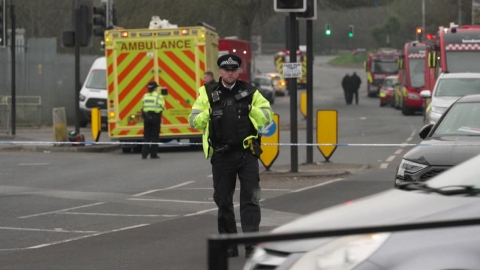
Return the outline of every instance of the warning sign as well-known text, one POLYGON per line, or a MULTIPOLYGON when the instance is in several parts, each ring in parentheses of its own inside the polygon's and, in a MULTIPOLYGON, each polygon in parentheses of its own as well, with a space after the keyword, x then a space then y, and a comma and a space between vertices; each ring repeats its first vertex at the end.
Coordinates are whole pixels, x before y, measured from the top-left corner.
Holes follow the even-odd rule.
POLYGON ((283 77, 286 78, 301 78, 302 76, 302 63, 297 62, 295 63, 284 63, 283 66, 283 77))
POLYGON ((261 134, 262 132, 261 143, 262 143, 261 148, 263 152, 260 157, 260 160, 268 171, 278 156, 279 152, 279 115, 274 113, 273 120, 269 124, 265 126, 260 128, 261 134), (273 144, 275 145, 268 145, 273 144))

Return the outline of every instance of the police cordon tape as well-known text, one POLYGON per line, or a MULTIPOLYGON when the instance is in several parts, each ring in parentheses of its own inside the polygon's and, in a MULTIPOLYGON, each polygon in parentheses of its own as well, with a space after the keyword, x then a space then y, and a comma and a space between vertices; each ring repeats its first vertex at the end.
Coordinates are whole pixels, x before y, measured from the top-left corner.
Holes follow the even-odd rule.
MULTIPOLYGON (((66 145, 70 146, 74 145, 78 146, 97 145, 150 145, 154 144, 172 146, 189 146, 202 145, 202 143, 192 143, 170 142, 166 142, 164 143, 160 142, 156 143, 148 142, 83 142, 62 142, 40 141, 0 141, 0 146, 4 145, 27 146, 55 146, 66 145)), ((401 147, 429 146, 480 146, 480 144, 425 144, 427 143, 411 144, 404 143, 398 144, 383 144, 379 143, 375 144, 363 143, 338 143, 334 144, 324 143, 262 143, 261 146, 341 146, 353 146, 396 147, 400 146, 401 147)))

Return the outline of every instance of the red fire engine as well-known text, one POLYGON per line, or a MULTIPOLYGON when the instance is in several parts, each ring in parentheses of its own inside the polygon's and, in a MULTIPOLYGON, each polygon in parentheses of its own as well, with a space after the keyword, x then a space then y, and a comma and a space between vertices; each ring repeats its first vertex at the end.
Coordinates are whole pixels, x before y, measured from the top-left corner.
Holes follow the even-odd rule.
POLYGON ((248 41, 238 39, 235 37, 226 37, 218 40, 219 48, 219 56, 227 54, 234 54, 238 56, 242 59, 242 63, 240 67, 240 74, 239 79, 247 82, 251 82, 251 65, 252 57, 251 53, 250 44, 248 41))
MULTIPOLYGON (((480 26, 476 25, 467 25, 459 26, 451 23, 449 27, 440 27, 436 36, 426 42, 427 46, 427 50, 425 80, 425 88, 431 91, 433 90, 437 79, 440 73, 480 72, 480 40, 480 26)), ((424 106, 428 111, 429 98, 424 106)))
POLYGON ((378 52, 369 54, 367 61, 364 63, 367 74, 367 93, 369 97, 378 96, 379 92, 379 87, 387 76, 394 75, 398 74, 398 67, 397 62, 399 58, 400 54, 397 50, 393 49, 380 49, 378 52))
POLYGON ((399 61, 399 66, 400 70, 399 75, 399 86, 396 88, 394 96, 394 107, 402 110, 403 115, 408 115, 412 114, 416 111, 421 111, 423 107, 423 100, 420 95, 420 92, 425 89, 425 77, 424 73, 425 69, 426 45, 417 41, 405 43, 403 53, 399 61))

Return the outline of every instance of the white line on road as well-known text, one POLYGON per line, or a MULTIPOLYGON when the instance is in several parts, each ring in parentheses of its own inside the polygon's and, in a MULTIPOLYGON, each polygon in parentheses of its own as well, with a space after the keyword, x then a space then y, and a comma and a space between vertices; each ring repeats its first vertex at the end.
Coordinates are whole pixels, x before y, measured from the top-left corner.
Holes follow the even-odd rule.
POLYGON ((26 248, 27 249, 35 249, 50 246, 63 243, 69 242, 73 241, 101 235, 109 233, 121 231, 125 230, 132 229, 149 225, 150 224, 139 224, 141 225, 130 226, 132 227, 127 227, 119 229, 102 232, 84 236, 74 238, 58 241, 53 242, 30 247, 26 248))
POLYGON ((396 156, 395 155, 391 155, 393 156, 388 157, 386 161, 386 162, 390 162, 394 160, 396 156))
POLYGON ((174 216, 178 216, 176 215, 150 215, 132 214, 119 214, 101 213, 93 213, 75 212, 60 212, 55 214, 59 214, 76 215, 82 215, 101 216, 112 216, 131 217, 161 217, 170 216, 168 217, 174 216))
POLYGON ((406 142, 410 142, 413 138, 414 137, 410 137, 406 139, 406 142))
POLYGON ((314 188, 318 187, 339 181, 341 181, 345 179, 343 178, 339 178, 337 179, 336 179, 324 182, 316 185, 303 188, 291 191, 289 192, 292 193, 299 192, 314 188))
POLYGON ((49 163, 19 163, 18 166, 40 166, 49 165, 49 163))
POLYGON ((389 163, 383 163, 380 165, 380 169, 386 169, 388 167, 389 163))
POLYGON ((185 203, 198 204, 211 204, 215 202, 199 201, 192 201, 176 200, 158 199, 153 199, 135 198, 129 198, 126 200, 143 201, 150 201, 167 202, 185 203))
POLYGON ((27 228, 23 228, 5 227, 0 227, 0 230, 12 230, 27 231, 31 231, 48 232, 52 232, 71 233, 85 233, 89 234, 94 233, 98 233, 98 231, 74 231, 59 229, 52 229, 54 230, 48 229, 41 229, 27 228))
POLYGON ((89 207, 103 204, 106 202, 99 202, 97 203, 86 205, 70 208, 54 211, 31 215, 19 217, 17 218, 27 218, 44 215, 53 214, 55 213, 67 211, 77 209, 89 207))
POLYGON ((403 152, 403 149, 399 149, 394 153, 397 155, 398 155, 403 152))
POLYGON ((131 196, 136 197, 152 193, 159 191, 167 190, 172 189, 183 186, 196 182, 194 181, 190 181, 183 183, 170 187, 162 189, 158 189, 152 190, 137 194, 131 196))
MULTIPOLYGON (((208 209, 204 210, 189 214, 184 215, 185 217, 197 215, 203 214, 208 212, 217 211, 218 211, 218 208, 210 208, 212 209, 208 209)), ((238 204, 234 204, 234 207, 238 207, 240 205, 238 204)))

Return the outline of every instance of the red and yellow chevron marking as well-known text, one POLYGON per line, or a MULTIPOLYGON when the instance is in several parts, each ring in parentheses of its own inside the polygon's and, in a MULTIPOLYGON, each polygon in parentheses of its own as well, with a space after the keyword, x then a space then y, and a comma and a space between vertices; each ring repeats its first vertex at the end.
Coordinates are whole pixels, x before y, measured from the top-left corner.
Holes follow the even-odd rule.
POLYGON ((306 60, 306 56, 304 55, 303 54, 301 58, 302 62, 302 77, 298 78, 297 77, 297 82, 302 84, 306 84, 307 80, 306 77, 307 69, 306 60))
MULTIPOLYGON (((122 46, 117 46, 118 51, 110 50, 106 51, 108 75, 107 80, 109 87, 109 100, 114 100, 116 119, 109 119, 109 135, 116 138, 125 137, 138 137, 143 135, 143 122, 130 122, 130 116, 138 114, 142 107, 141 101, 145 93, 148 82, 157 80, 159 86, 168 88, 168 95, 164 96, 166 108, 162 115, 161 135, 200 135, 201 131, 190 128, 188 121, 188 117, 191 111, 191 107, 197 98, 197 89, 203 79, 203 74, 206 70, 206 59, 205 46, 177 47, 165 48, 161 43, 173 44, 181 38, 185 44, 196 44, 193 36, 187 42, 185 37, 168 39, 162 38, 157 40, 156 53, 136 50, 118 50, 122 46)), ((123 44, 133 41, 122 40, 123 44)))
POLYGON ((280 56, 276 56, 275 59, 275 64, 276 72, 282 74, 283 74, 283 68, 284 58, 280 56))

